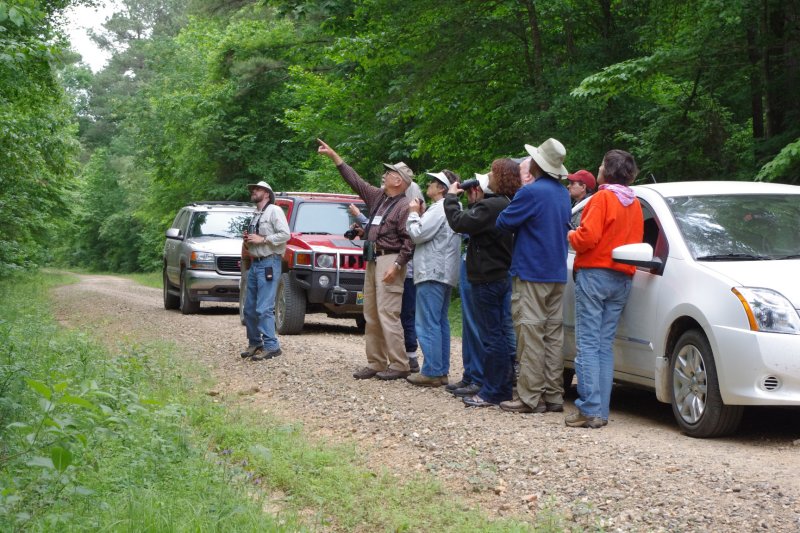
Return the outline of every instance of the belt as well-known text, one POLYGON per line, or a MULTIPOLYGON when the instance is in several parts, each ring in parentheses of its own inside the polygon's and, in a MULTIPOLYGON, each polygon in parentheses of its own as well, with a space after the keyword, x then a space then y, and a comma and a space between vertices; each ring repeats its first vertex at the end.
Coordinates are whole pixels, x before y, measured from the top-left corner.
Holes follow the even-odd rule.
POLYGON ((274 256, 279 256, 279 254, 271 254, 266 256, 260 257, 252 257, 252 261, 255 262, 271 258, 274 256))
POLYGON ((374 252, 374 256, 376 257, 385 256, 383 255, 398 254, 399 250, 377 250, 374 252))

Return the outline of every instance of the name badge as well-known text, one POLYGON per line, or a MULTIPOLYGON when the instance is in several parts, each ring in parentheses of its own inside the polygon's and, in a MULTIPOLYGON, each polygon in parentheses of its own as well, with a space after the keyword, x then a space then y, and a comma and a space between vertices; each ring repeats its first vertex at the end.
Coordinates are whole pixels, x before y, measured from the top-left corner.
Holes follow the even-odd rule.
POLYGON ((381 215, 377 215, 372 219, 372 223, 370 223, 374 226, 377 226, 381 224, 382 220, 382 216, 381 215))

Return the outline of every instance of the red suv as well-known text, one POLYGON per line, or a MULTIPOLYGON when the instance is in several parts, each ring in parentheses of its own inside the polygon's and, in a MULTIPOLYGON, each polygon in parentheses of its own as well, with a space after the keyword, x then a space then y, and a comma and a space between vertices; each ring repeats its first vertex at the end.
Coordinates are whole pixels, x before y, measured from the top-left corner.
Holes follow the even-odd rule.
MULTIPOLYGON (((348 211, 349 204, 354 204, 366 215, 365 206, 358 196, 347 194, 296 192, 276 193, 275 204, 284 210, 291 232, 282 264, 282 274, 277 288, 275 312, 276 329, 279 334, 297 334, 302 331, 306 313, 325 313, 331 317, 355 319, 357 325, 362 331, 365 324, 363 316, 363 290, 366 265, 362 257, 362 241, 348 239, 343 235, 355 221, 348 211)), ((240 309, 244 304, 245 291, 241 290, 240 309)))

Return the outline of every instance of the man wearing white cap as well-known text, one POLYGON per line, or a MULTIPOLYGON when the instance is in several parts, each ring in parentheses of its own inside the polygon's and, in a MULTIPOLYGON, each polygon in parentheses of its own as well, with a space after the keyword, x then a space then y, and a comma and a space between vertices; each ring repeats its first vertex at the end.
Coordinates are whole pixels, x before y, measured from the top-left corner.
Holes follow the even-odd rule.
POLYGON ((274 205, 274 192, 266 182, 262 181, 248 185, 252 202, 256 203, 257 208, 244 235, 244 243, 251 258, 251 264, 248 272, 244 314, 249 348, 241 353, 242 357, 254 360, 269 359, 282 354, 275 328, 274 308, 277 285, 281 275, 281 263, 290 235, 290 230, 283 210, 274 205))
POLYGON ((497 218, 496 227, 515 233, 514 247, 510 272, 513 277, 512 313, 517 339, 517 356, 520 363, 520 373, 517 384, 518 399, 500 403, 501 409, 513 412, 563 412, 563 316, 562 298, 567 278, 567 233, 570 228, 571 205, 568 191, 560 181, 567 178, 568 173, 563 164, 566 154, 564 146, 556 139, 549 139, 537 147, 524 145, 531 156, 531 173, 536 179, 518 191, 509 205, 497 218))
POLYGON ((447 223, 443 207, 444 196, 451 184, 458 181, 458 176, 448 170, 436 173, 427 173, 431 177, 425 194, 434 202, 421 216, 422 202, 419 198, 410 202, 406 229, 415 245, 414 256, 414 282, 416 289, 415 331, 424 356, 421 372, 405 378, 413 385, 435 387, 447 384, 450 359, 450 328, 448 314, 451 289, 458 285, 460 240, 447 223))
POLYGON ((384 188, 375 187, 364 180, 325 142, 319 139, 318 153, 332 160, 342 177, 367 205, 371 217, 365 229, 365 258, 367 262, 364 289, 364 307, 367 366, 353 374, 354 379, 372 379, 393 380, 407 377, 410 373, 409 359, 405 351, 403 331, 400 318, 406 266, 413 254, 413 244, 406 231, 405 227, 409 206, 404 193, 413 180, 413 173, 405 163, 385 164, 384 188))

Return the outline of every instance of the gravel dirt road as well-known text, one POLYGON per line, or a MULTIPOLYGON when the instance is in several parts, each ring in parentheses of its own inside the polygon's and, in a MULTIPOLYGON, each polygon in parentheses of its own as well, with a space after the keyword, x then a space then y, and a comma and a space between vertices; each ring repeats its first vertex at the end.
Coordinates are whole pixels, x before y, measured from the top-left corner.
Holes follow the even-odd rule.
MULTIPOLYGON (((350 374, 364 363, 363 339, 352 320, 341 321, 310 314, 303 335, 281 337, 284 356, 265 362, 244 362, 238 355, 247 343, 236 305, 203 304, 200 314, 187 316, 163 309, 161 291, 112 276, 80 276, 80 283, 56 289, 53 306, 58 320, 72 327, 92 326, 91 333, 112 343, 161 338, 179 343, 188 363, 206 366, 218 382, 214 391, 224 401, 242 403, 289 420, 301 421, 310 435, 333 442, 356 442, 373 468, 387 468, 401 478, 427 470, 454 493, 493 516, 515 516, 531 521, 548 507, 563 517, 566 528, 579 530, 601 528, 607 531, 800 531, 800 409, 749 409, 738 435, 726 439, 698 440, 682 436, 673 420, 670 405, 658 403, 651 392, 619 387, 614 390, 609 426, 596 430, 565 428, 562 414, 507 414, 495 409, 469 409, 443 389, 418 389, 404 382, 356 381, 350 374)), ((460 378, 460 340, 453 339, 451 380, 460 378)), ((573 412, 574 389, 568 394, 566 414, 573 412)))

